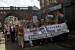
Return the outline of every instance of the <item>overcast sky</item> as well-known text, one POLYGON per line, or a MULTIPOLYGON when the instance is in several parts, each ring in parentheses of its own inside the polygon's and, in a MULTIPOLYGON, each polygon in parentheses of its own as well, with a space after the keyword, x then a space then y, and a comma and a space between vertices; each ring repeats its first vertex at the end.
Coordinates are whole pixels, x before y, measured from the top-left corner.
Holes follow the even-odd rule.
POLYGON ((39 3, 39 1, 37 0, 0 0, 0 7, 7 7, 12 6, 21 7, 34 6, 34 5, 38 7, 39 8, 40 8, 39 3))

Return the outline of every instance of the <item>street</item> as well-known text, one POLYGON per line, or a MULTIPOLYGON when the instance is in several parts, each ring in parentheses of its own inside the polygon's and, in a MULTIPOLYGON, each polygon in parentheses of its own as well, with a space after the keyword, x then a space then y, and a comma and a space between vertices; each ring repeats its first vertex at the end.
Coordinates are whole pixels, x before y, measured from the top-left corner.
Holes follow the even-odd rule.
POLYGON ((8 0, 0 0, 0 50, 75 50, 75 12, 74 14, 75 6, 75 0, 12 0, 14 1, 8 0))
POLYGON ((9 41, 6 42, 6 50, 74 50, 75 48, 75 39, 68 38, 64 40, 60 40, 56 42, 51 42, 47 44, 43 45, 30 48, 31 47, 26 47, 22 49, 23 48, 18 48, 17 45, 18 47, 17 42, 13 43, 9 41))

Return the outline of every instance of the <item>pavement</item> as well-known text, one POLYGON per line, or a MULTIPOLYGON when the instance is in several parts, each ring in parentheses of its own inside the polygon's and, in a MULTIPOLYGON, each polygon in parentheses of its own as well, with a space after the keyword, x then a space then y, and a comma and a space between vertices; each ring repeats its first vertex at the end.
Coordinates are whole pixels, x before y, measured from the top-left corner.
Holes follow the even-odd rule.
POLYGON ((5 50, 5 44, 0 44, 0 50, 5 50))
POLYGON ((4 36, 2 32, 0 32, 0 50, 5 50, 5 40, 4 36))

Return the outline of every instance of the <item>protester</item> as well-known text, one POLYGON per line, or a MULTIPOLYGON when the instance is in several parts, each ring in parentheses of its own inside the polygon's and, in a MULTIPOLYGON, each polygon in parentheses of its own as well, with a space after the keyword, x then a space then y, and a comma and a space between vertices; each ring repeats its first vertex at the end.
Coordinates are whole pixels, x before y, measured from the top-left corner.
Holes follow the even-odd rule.
POLYGON ((15 27, 14 26, 10 26, 10 33, 12 42, 15 42, 15 27))
MULTIPOLYGON (((30 32, 29 40, 30 46, 31 47, 35 46, 33 44, 33 42, 31 38, 31 34, 30 32)), ((32 32, 33 25, 31 20, 29 25, 30 27, 30 31, 31 33, 32 32)))
POLYGON ((7 30, 7 39, 11 38, 10 37, 10 29, 8 25, 7 30))
POLYGON ((8 30, 7 32, 8 28, 7 30, 7 25, 4 25, 4 32, 6 37, 6 41, 8 39, 7 34, 8 30))
POLYGON ((17 35, 18 39, 18 43, 19 47, 23 48, 24 46, 24 35, 23 37, 24 33, 23 26, 21 23, 18 25, 18 31, 17 35))
POLYGON ((15 38, 16 42, 18 39, 17 35, 18 31, 18 25, 16 25, 15 30, 15 38))

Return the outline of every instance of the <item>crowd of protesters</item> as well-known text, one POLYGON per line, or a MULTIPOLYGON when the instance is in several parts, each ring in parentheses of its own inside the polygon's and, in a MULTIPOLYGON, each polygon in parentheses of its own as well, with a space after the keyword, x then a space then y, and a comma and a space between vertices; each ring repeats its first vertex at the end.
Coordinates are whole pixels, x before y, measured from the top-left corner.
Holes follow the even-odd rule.
POLYGON ((4 25, 4 31, 6 39, 6 40, 10 40, 11 38, 11 42, 13 42, 14 43, 17 39, 18 43, 18 47, 23 47, 21 48, 25 47, 22 45, 24 45, 24 41, 23 36, 24 32, 23 28, 24 28, 22 24, 20 23, 17 25, 12 24, 14 25, 4 25))
MULTIPOLYGON (((53 22, 52 22, 48 20, 42 19, 34 23, 31 21, 32 22, 28 21, 26 22, 25 20, 24 24, 20 22, 18 25, 13 25, 15 24, 11 25, 4 25, 4 32, 6 36, 7 41, 9 38, 10 38, 12 42, 15 42, 16 39, 18 42, 18 47, 22 47, 23 49, 24 45, 24 27, 31 28, 36 28, 40 27, 44 25, 52 24, 53 23, 53 24, 56 23, 54 24, 58 23, 58 21, 52 20, 53 22), (30 23, 31 23, 31 24, 30 25, 30 23)), ((50 40, 50 38, 44 38, 46 39, 41 39, 33 41, 34 44, 41 44, 48 43, 50 40)), ((31 43, 29 44, 33 46, 32 41, 33 40, 28 41, 31 43)))
MULTIPOLYGON (((4 32, 6 36, 6 40, 11 40, 12 43, 16 42, 17 39, 17 42, 18 42, 18 47, 21 47, 22 48, 24 47, 24 26, 23 23, 19 23, 18 25, 14 25, 14 24, 13 25, 4 25, 4 32)), ((39 45, 39 44, 43 44, 45 41, 43 42, 43 40, 45 40, 45 39, 39 39, 39 40, 35 40, 35 41, 29 40, 30 46, 39 45)), ((37 28, 37 27, 40 27, 38 25, 40 25, 40 24, 38 24, 38 21, 37 24, 34 24, 34 23, 30 22, 31 24, 30 23, 28 27, 33 28, 35 26, 37 28)), ((41 23, 42 24, 42 23, 41 23)))

